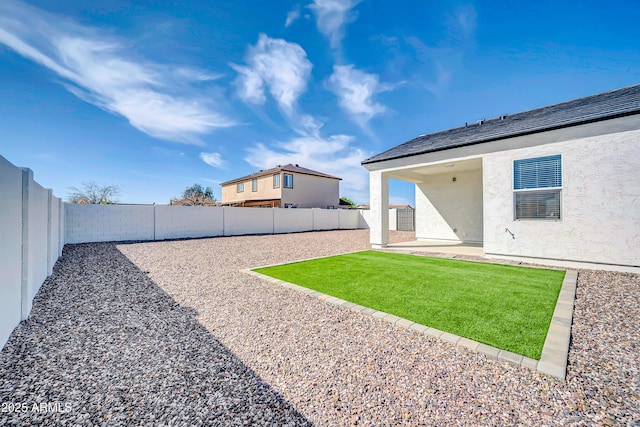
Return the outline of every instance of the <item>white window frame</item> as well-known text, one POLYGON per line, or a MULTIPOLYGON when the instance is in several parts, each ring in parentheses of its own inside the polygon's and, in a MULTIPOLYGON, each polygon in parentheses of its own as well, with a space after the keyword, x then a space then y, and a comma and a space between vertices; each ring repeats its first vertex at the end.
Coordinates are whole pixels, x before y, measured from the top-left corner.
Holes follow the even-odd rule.
POLYGON ((237 193, 244 192, 244 183, 237 183, 237 193))
POLYGON ((283 182, 284 180, 283 187, 286 188, 293 188, 293 174, 288 174, 286 173, 285 172, 283 182), (290 185, 287 185, 287 177, 290 177, 290 185))
POLYGON ((532 157, 514 160, 512 164, 513 207, 513 217, 515 221, 562 221, 564 217, 563 208, 563 194, 562 194, 564 179, 563 173, 564 169, 563 158, 562 154, 555 154, 546 156, 532 157), (523 189, 517 189, 516 180, 516 168, 519 161, 532 161, 546 159, 544 158, 557 157, 559 158, 560 177, 560 186, 527 188, 523 189), (549 192, 558 193, 558 217, 553 216, 539 217, 518 217, 517 202, 518 194, 536 194, 551 193, 549 192))
POLYGON ((280 188, 280 174, 274 174, 273 177, 273 189, 280 188))
POLYGON ((258 190, 258 180, 257 178, 253 178, 252 181, 252 192, 257 192, 258 190))

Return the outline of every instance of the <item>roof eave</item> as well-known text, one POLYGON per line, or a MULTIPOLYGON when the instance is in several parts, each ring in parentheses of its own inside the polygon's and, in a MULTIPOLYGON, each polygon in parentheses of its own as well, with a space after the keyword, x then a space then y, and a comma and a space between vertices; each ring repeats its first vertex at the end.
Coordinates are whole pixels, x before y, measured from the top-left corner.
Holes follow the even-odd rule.
POLYGON ((640 109, 610 115, 573 122, 531 130, 513 133, 513 134, 490 138, 458 145, 425 150, 414 153, 398 155, 375 160, 364 159, 360 165, 372 164, 409 157, 436 152, 475 145, 502 140, 524 136, 578 126, 603 121, 640 114, 640 109))

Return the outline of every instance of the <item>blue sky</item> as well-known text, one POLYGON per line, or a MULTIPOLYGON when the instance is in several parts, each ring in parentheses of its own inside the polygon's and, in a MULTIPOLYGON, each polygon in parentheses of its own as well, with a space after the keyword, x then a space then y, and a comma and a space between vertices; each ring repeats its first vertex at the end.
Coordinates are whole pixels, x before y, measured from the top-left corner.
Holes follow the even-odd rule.
MULTIPOLYGON (((0 5, 0 154, 16 165, 32 168, 38 182, 65 198, 69 188, 87 181, 119 185, 121 203, 165 203, 195 182, 210 186, 220 199, 220 182, 279 164, 293 163, 343 178, 340 193, 361 203, 368 202, 368 172, 359 164, 365 158, 422 134, 623 87, 640 82, 640 1, 437 1, 326 0, 304 1, 134 1, 102 0, 98 2, 47 0, 28 2, 1 0, 0 5)), ((413 203, 413 187, 407 183, 391 182, 391 203, 413 203)))

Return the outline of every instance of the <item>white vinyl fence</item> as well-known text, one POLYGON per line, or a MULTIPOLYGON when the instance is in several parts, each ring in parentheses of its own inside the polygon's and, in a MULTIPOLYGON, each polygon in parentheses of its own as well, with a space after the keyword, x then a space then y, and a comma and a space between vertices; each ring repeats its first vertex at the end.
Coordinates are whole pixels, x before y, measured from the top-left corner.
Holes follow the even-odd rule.
POLYGON ((0 348, 5 344, 11 332, 20 321, 26 319, 31 309, 32 301, 44 280, 51 274, 55 262, 62 253, 64 242, 64 210, 62 201, 52 195, 52 191, 44 188, 34 181, 32 170, 16 167, 0 155, 0 348))

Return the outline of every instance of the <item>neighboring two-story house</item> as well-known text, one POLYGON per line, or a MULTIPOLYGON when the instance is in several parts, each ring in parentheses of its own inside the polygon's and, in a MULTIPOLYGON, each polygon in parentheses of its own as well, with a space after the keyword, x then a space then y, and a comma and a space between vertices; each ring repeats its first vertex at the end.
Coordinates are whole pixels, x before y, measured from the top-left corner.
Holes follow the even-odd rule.
POLYGON ((322 208, 326 209, 339 208, 339 178, 292 164, 287 164, 264 170, 222 183, 222 205, 227 206, 254 207, 309 208, 322 208))

